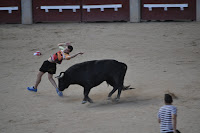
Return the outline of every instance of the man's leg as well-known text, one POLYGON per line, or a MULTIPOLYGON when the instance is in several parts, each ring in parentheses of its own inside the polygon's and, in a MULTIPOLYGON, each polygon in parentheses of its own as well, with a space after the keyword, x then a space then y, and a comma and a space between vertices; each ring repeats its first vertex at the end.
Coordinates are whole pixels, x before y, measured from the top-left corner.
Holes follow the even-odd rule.
POLYGON ((35 83, 34 87, 36 90, 38 86, 41 81, 42 75, 43 77, 44 72, 39 71, 37 75, 36 83, 35 83))
POLYGON ((64 94, 60 91, 59 90, 55 81, 53 78, 53 74, 49 74, 48 72, 48 78, 52 85, 56 88, 57 93, 61 98, 63 95, 64 94))
POLYGON ((56 83, 54 79, 53 78, 53 74, 49 74, 48 72, 48 78, 52 85, 56 88, 58 88, 56 83))
POLYGON ((35 85, 32 87, 28 87, 26 88, 30 91, 37 92, 37 88, 39 84, 41 81, 42 75, 43 77, 44 72, 39 71, 37 75, 37 77, 35 85))

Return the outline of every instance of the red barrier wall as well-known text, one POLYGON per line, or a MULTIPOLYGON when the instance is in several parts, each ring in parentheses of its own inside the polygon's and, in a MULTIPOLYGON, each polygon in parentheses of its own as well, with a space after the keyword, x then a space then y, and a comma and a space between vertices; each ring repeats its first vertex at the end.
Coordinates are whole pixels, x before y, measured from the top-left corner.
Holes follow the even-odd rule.
POLYGON ((129 21, 130 18, 129 13, 129 0, 83 0, 83 5, 101 5, 118 4, 122 4, 122 8, 118 8, 117 12, 116 10, 115 12, 113 8, 105 9, 102 11, 99 9, 91 9, 88 13, 86 9, 83 9, 83 16, 82 20, 85 22, 90 21, 129 21))
POLYGON ((0 10, 0 23, 21 23, 21 0, 1 0, 0 3, 0 7, 18 7, 18 10, 14 10, 10 13, 9 14, 8 10, 0 10))
POLYGON ((33 0, 33 21, 36 22, 80 22, 81 20, 81 11, 80 9, 75 12, 72 12, 74 11, 69 9, 65 10, 62 10, 62 12, 59 12, 59 10, 49 10, 49 12, 45 12, 45 10, 40 8, 42 7, 40 6, 64 6, 75 5, 79 5, 81 4, 81 0, 33 0))
POLYGON ((57 1, 49 0, 33 0, 33 21, 36 22, 79 22, 98 21, 129 21, 129 0, 55 0, 57 1), (90 12, 86 12, 88 11, 82 7, 85 5, 106 5, 108 4, 122 4, 122 8, 118 8, 117 11, 114 11, 114 8, 104 9, 104 11, 100 11, 100 9, 91 9, 90 12), (62 10, 62 12, 59 12, 59 10, 52 10, 52 9, 47 12, 46 13, 44 9, 41 9, 41 6, 65 6, 69 5, 73 5, 80 6, 80 9, 76 10, 76 13, 71 10, 62 10))
POLYGON ((144 20, 196 20, 196 0, 142 0, 141 3, 141 19, 144 20), (152 8, 152 12, 151 10, 150 12, 148 8, 144 8, 144 4, 188 4, 188 7, 183 9, 183 11, 176 7, 170 7, 166 10, 168 11, 164 11, 164 8, 152 8))

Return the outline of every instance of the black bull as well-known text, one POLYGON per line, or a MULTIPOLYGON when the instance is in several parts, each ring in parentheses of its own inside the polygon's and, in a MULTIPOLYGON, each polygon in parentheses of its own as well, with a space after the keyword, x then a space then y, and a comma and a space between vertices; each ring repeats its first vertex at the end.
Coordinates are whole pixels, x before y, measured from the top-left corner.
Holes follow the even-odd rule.
POLYGON ((123 90, 132 89, 134 88, 129 88, 129 86, 126 87, 122 84, 124 83, 124 79, 127 69, 127 65, 121 62, 119 62, 115 60, 95 60, 93 61, 89 61, 77 64, 76 64, 72 66, 64 72, 61 72, 59 76, 57 76, 58 80, 59 91, 63 91, 66 87, 67 88, 72 84, 77 84, 83 87, 84 89, 84 98, 82 102, 83 104, 87 102, 87 101, 91 103, 93 102, 88 96, 91 89, 92 88, 99 85, 100 84, 105 81, 114 88, 113 89, 108 95, 109 100, 110 99, 113 93, 117 90, 118 90, 118 94, 116 100, 117 102, 120 98, 121 92, 123 90))

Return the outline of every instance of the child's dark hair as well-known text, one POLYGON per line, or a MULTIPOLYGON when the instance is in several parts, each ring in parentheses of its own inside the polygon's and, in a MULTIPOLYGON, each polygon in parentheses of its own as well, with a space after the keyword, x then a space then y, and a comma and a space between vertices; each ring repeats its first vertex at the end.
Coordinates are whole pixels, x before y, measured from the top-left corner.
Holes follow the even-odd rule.
POLYGON ((70 48, 70 53, 73 49, 73 48, 70 44, 68 47, 69 50, 70 48))
POLYGON ((173 101, 172 96, 168 94, 165 94, 164 99, 166 103, 170 103, 170 105, 173 101))

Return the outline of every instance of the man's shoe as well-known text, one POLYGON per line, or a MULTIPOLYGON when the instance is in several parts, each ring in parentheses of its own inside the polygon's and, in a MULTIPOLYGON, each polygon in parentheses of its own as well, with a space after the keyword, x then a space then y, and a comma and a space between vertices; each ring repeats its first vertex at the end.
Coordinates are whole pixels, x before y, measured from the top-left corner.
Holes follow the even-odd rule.
POLYGON ((37 89, 34 88, 34 86, 30 87, 27 87, 27 90, 35 92, 37 92, 37 89))
POLYGON ((61 97, 63 97, 63 93, 60 91, 59 90, 57 87, 56 90, 57 94, 61 97))

